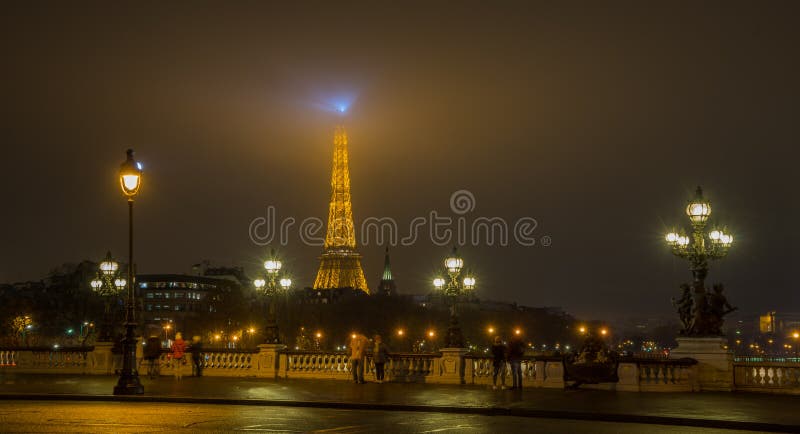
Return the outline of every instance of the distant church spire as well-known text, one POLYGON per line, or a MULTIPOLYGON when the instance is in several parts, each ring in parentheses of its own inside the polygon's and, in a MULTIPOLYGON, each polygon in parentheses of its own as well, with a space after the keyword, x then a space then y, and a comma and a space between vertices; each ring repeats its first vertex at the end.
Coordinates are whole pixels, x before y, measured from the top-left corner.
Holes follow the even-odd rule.
POLYGON ((389 248, 386 246, 385 255, 384 267, 381 280, 378 286, 377 293, 381 295, 391 296, 392 295, 396 295, 396 286, 392 276, 392 273, 390 265, 389 248))

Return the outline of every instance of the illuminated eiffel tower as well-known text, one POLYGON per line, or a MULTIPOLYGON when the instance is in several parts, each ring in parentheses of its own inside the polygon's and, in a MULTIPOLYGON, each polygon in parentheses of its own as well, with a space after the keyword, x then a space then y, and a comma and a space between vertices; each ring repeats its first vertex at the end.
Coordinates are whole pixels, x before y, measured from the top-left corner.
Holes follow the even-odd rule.
POLYGON ((334 289, 351 288, 369 293, 361 264, 361 255, 355 251, 356 243, 350 189, 350 181, 346 132, 342 126, 335 129, 333 161, 331 183, 332 189, 326 235, 323 254, 320 258, 320 267, 313 286, 314 289, 334 289))

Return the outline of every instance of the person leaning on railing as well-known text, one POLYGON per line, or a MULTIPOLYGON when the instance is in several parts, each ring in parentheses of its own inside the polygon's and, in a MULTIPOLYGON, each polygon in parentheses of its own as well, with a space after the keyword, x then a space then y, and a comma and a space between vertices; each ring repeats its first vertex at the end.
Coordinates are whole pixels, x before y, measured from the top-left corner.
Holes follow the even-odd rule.
POLYGON ((388 347, 383 343, 381 335, 374 335, 373 361, 375 366, 375 371, 376 381, 381 384, 384 380, 385 373, 384 368, 386 362, 389 357, 388 347))
POLYGON ((505 375, 506 355, 507 349, 500 336, 495 336, 493 345, 491 346, 493 369, 493 373, 492 377, 493 383, 493 389, 497 389, 497 379, 499 375, 501 379, 501 389, 505 389, 505 375))

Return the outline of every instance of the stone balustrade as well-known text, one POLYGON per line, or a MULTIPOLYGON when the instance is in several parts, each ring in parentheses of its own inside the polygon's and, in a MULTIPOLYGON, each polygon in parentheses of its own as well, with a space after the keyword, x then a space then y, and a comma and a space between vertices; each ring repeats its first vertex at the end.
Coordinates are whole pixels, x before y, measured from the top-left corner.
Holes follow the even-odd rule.
POLYGON ((695 361, 690 359, 676 359, 678 360, 648 358, 642 359, 633 359, 620 364, 635 365, 638 376, 638 381, 639 391, 684 392, 697 390, 696 380, 694 374, 695 361))
POLYGON ((90 365, 88 356, 92 353, 95 347, 65 347, 61 348, 45 347, 22 347, 14 348, 0 349, 0 372, 11 370, 30 373, 70 373, 85 374, 90 365))
POLYGON ((279 366, 280 366, 279 375, 284 378, 320 378, 343 379, 351 378, 349 356, 343 352, 317 352, 295 351, 286 351, 281 354, 279 366))
MULTIPOLYGON (((404 382, 431 382, 431 377, 436 373, 437 362, 441 356, 439 353, 393 353, 387 361, 384 367, 385 373, 385 381, 404 382)), ((370 375, 374 375, 374 364, 371 356, 368 356, 368 360, 364 367, 366 367, 365 376, 370 375)))
MULTIPOLYGON (((493 386, 494 366, 492 356, 476 355, 469 354, 465 357, 466 361, 466 376, 465 381, 469 384, 493 386)), ((523 387, 542 387, 546 368, 547 361, 541 360, 537 362, 535 358, 528 356, 521 361, 522 383, 523 387)), ((505 361, 498 372, 497 387, 504 385, 509 387, 513 384, 510 364, 505 361)), ((560 387, 563 387, 563 373, 562 376, 562 382, 560 387)), ((557 362, 560 364, 560 357, 557 362)))
MULTIPOLYGON (((290 351, 279 345, 261 345, 258 349, 238 350, 207 348, 202 352, 203 374, 209 376, 348 380, 352 378, 349 354, 341 352, 324 352, 290 351)), ((437 353, 392 353, 385 366, 386 382, 446 383, 491 386, 493 366, 491 357, 480 354, 471 354, 462 349, 443 349, 437 353)), ((114 374, 121 362, 121 357, 112 353, 110 344, 98 343, 93 347, 34 347, 0 348, 0 373, 114 374)), ((698 364, 693 358, 669 359, 661 357, 622 357, 618 369, 619 382, 580 386, 622 391, 653 392, 672 392, 705 390, 698 386, 698 364)), ((800 394, 800 360, 784 358, 751 358, 735 358, 731 365, 733 382, 730 390, 800 394)), ((522 362, 523 387, 565 388, 564 369, 560 356, 525 356, 522 362)), ((192 374, 191 354, 186 354, 186 364, 178 365, 170 362, 168 353, 164 352, 159 360, 162 375, 172 375, 176 366, 185 377, 192 374)), ((506 364, 497 384, 511 385, 511 368, 506 364)), ((374 379, 374 363, 368 354, 365 366, 365 379, 374 379)), ((143 374, 147 367, 140 366, 143 374)))
MULTIPOLYGON (((200 358, 203 375, 210 376, 239 377, 250 377, 257 376, 256 361, 259 350, 250 350, 216 349, 210 348, 203 351, 200 358)), ((169 351, 163 351, 159 359, 161 375, 174 375, 178 369, 182 376, 192 375, 192 355, 186 352, 183 363, 172 360, 169 351)), ((145 372, 147 367, 141 366, 140 371, 145 372)))
POLYGON ((781 393, 800 394, 800 363, 780 358, 738 358, 734 363, 734 383, 736 390, 775 393, 781 393))

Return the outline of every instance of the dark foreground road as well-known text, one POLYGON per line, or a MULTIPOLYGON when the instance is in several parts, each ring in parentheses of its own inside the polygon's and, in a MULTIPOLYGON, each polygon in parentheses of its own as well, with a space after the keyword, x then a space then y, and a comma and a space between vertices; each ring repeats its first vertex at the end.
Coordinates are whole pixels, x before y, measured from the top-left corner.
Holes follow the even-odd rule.
POLYGON ((287 433, 306 432, 335 433, 513 433, 533 432, 546 433, 676 433, 720 433, 731 434, 743 431, 672 426, 530 418, 520 417, 416 412, 321 409, 317 408, 269 407, 225 405, 158 403, 86 402, 4 401, 0 411, 0 431, 5 433, 26 432, 150 433, 181 431, 186 432, 224 432, 245 431, 287 433))

